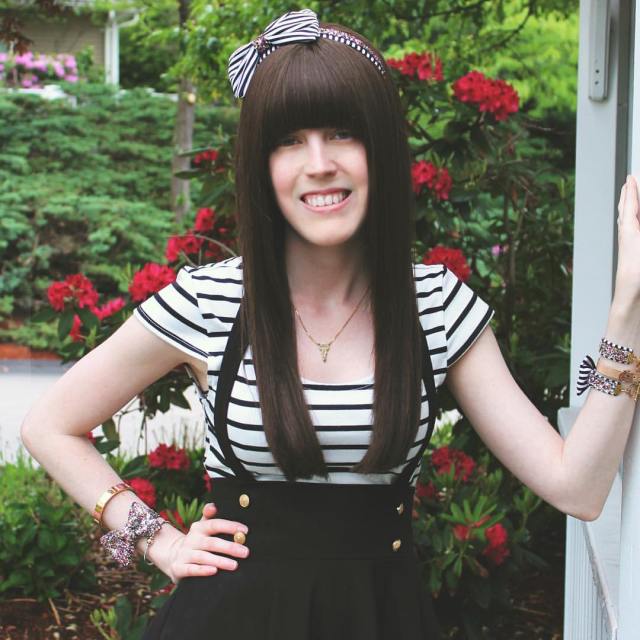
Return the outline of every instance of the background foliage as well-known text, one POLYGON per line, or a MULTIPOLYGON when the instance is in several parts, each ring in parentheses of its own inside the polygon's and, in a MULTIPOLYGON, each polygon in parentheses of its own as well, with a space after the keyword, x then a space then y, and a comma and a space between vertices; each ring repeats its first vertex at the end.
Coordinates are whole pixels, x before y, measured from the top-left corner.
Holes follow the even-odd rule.
MULTIPOLYGON (((566 404, 569 344, 575 95, 577 51, 577 1, 462 1, 356 0, 352 2, 304 3, 318 13, 321 20, 342 23, 362 32, 390 58, 428 51, 443 60, 444 82, 420 82, 395 74, 407 110, 414 159, 447 168, 454 184, 447 199, 423 193, 418 197, 417 260, 436 244, 461 249, 471 265, 470 285, 496 309, 494 328, 513 375, 534 404, 554 423, 558 407, 566 404), (520 94, 520 113, 501 123, 452 98, 451 82, 473 69, 510 81, 520 94)), ((132 92, 120 93, 90 83, 67 88, 73 102, 42 102, 31 96, 0 93, 0 235, 0 315, 24 318, 45 303, 48 284, 78 271, 90 275, 102 295, 126 293, 133 271, 148 261, 162 262, 168 235, 187 232, 196 212, 177 225, 169 210, 169 175, 175 102, 136 87, 174 90, 183 76, 195 80, 199 97, 193 147, 217 149, 219 161, 191 171, 194 207, 209 206, 226 215, 233 215, 233 172, 229 169, 237 110, 228 87, 225 62, 236 47, 255 37, 268 22, 293 7, 280 0, 268 3, 191 1, 191 15, 182 31, 178 26, 177 2, 135 0, 142 12, 139 22, 122 33, 122 78, 132 92)), ((6 329, 4 334, 79 355, 107 336, 114 327, 108 322, 92 335, 93 343, 61 343, 52 323, 6 329)), ((487 478, 495 478, 501 466, 487 451, 465 418, 453 427, 450 440, 483 465, 487 478)), ((519 512, 525 520, 532 508, 517 479, 507 472, 500 480, 499 504, 516 506, 509 514, 514 535, 519 512)), ((185 385, 174 372, 147 391, 150 414, 180 400, 185 385)), ((454 614, 462 599, 481 607, 485 595, 468 579, 449 608, 454 614)), ((528 523, 534 537, 560 514, 544 504, 528 523)), ((492 593, 504 605, 502 584, 516 578, 505 570, 492 593)), ((465 488, 464 495, 478 497, 478 486, 465 488)), ((110 319, 117 327, 131 309, 110 319)), ((532 544, 522 524, 520 543, 532 544)), ((445 409, 456 405, 446 394, 442 403, 445 409)), ((429 576, 435 586, 445 573, 429 576)), ((531 561, 524 550, 517 562, 531 561)), ((67 309, 65 323, 70 325, 72 313, 67 309)), ((432 538, 422 540, 428 553, 432 538)))

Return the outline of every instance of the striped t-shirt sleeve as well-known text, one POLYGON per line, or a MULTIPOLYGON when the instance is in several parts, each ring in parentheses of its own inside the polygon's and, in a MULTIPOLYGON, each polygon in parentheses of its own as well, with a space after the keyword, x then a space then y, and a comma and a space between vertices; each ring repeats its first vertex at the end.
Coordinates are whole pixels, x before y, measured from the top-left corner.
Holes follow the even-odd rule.
POLYGON ((468 286, 446 267, 443 277, 443 306, 447 348, 447 368, 454 363, 466 352, 489 322, 494 313, 493 309, 468 286))
POLYGON ((191 277, 189 267, 182 267, 177 274, 176 280, 163 288, 143 302, 134 309, 134 316, 151 331, 166 342, 179 349, 206 362, 208 358, 208 335, 204 319, 199 307, 196 289, 196 281, 191 277))

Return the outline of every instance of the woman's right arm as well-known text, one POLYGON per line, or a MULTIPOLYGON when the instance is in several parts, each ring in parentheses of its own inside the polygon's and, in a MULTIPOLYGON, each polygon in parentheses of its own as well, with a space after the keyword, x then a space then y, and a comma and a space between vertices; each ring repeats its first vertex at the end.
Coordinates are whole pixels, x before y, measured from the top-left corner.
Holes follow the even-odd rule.
MULTIPOLYGON (((28 412, 21 425, 21 438, 28 451, 71 498, 90 513, 104 490, 122 481, 85 435, 107 420, 148 386, 174 368, 186 362, 187 356, 146 329, 132 316, 111 336, 81 359, 50 387, 28 412)), ((211 575, 216 568, 233 569, 233 559, 215 553, 245 557, 244 546, 212 536, 217 533, 235 533, 238 529, 247 530, 241 522, 204 518, 194 524, 186 535, 170 525, 161 526, 146 556, 176 583, 181 577, 211 575)), ((107 529, 121 528, 125 524, 131 503, 140 500, 129 490, 118 494, 109 501, 103 512, 103 523, 107 529)), ((147 541, 140 539, 135 547, 142 554, 147 541)))

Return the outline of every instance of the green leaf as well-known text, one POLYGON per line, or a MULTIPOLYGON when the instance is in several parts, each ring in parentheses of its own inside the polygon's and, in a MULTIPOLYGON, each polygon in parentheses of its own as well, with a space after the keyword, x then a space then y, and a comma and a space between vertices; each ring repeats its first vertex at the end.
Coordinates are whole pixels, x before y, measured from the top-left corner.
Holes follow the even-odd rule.
POLYGON ((119 441, 118 433, 117 432, 115 422, 112 417, 107 420, 101 424, 102 428, 104 434, 108 441, 113 441, 111 442, 119 441))
POLYGON ((74 315, 74 311, 70 309, 66 309, 62 314, 59 319, 58 326, 58 336, 60 340, 64 340, 69 334, 71 330, 73 323, 74 315))
POLYGON ((186 170, 178 171, 173 174, 176 178, 188 180, 201 176, 204 172, 199 169, 190 169, 186 170))
POLYGON ((40 310, 36 313, 30 317, 31 322, 48 322, 52 320, 57 316, 57 312, 51 307, 45 307, 40 310))

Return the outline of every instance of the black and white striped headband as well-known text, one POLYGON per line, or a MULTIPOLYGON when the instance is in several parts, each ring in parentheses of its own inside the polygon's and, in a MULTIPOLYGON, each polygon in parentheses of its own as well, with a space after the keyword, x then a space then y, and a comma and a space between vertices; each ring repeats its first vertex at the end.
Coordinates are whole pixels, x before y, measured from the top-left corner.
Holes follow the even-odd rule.
POLYGON ((360 52, 375 65, 381 74, 385 73, 383 64, 380 59, 364 42, 348 33, 330 28, 320 28, 317 16, 311 9, 305 9, 298 11, 288 12, 269 24, 262 34, 254 40, 238 48, 229 58, 228 74, 235 98, 240 98, 244 96, 258 64, 279 47, 288 44, 310 42, 315 41, 320 37, 340 42, 360 52))

